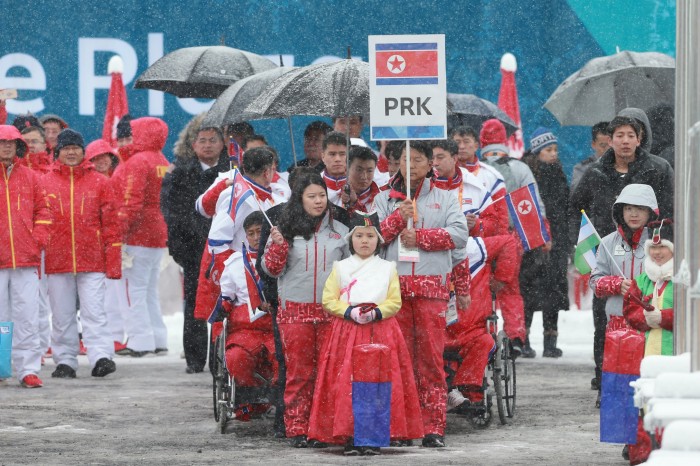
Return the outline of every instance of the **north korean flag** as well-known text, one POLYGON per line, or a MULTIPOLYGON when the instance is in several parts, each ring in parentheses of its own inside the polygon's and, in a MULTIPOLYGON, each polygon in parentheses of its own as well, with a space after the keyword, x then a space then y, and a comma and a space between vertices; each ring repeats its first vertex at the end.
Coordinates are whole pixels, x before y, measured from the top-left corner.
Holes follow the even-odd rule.
POLYGON ((514 227, 521 239, 524 250, 527 251, 534 249, 543 245, 550 240, 545 223, 540 210, 538 199, 534 183, 520 188, 506 195, 505 200, 507 204, 514 227))
POLYGON ((375 60, 376 68, 376 85, 415 85, 438 84, 438 58, 437 43, 387 43, 383 44, 376 44, 375 60))

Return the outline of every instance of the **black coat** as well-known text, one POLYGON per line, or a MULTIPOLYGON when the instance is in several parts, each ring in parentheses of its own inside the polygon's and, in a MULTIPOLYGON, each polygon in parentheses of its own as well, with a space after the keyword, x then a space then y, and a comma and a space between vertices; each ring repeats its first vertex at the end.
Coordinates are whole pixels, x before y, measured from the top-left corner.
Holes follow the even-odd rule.
POLYGON ((584 209, 600 236, 603 237, 617 229, 612 218, 612 206, 623 188, 630 184, 647 184, 653 188, 657 199, 661 218, 673 218, 674 172, 668 162, 637 147, 635 161, 630 163, 628 173, 623 176, 614 169, 615 159, 614 151, 611 147, 598 161, 592 164, 584 174, 571 196, 569 227, 570 240, 576 244, 580 227, 581 209, 584 209))
POLYGON ((535 154, 522 158, 530 167, 537 182, 539 193, 544 204, 552 238, 552 248, 549 252, 545 252, 540 248, 524 253, 521 267, 520 278, 521 292, 525 301, 526 308, 530 308, 534 311, 551 306, 553 310, 568 309, 567 263, 570 247, 568 232, 569 202, 569 188, 561 164, 549 164, 538 161, 535 154))
POLYGON ((169 251, 175 261, 184 268, 189 267, 199 267, 211 224, 211 220, 200 215, 195 209, 196 199, 209 188, 216 179, 218 173, 230 169, 227 155, 222 153, 216 166, 204 170, 199 160, 194 158, 176 162, 174 170, 166 176, 163 183, 162 200, 163 208, 168 229, 168 245, 169 251))

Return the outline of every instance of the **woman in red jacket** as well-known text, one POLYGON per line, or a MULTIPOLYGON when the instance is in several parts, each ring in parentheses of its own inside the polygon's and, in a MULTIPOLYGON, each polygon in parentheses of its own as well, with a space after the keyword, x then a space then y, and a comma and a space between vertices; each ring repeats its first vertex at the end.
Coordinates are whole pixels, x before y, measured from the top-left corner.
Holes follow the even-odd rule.
POLYGON ((0 188, 3 192, 0 198, 0 319, 14 321, 12 357, 17 376, 23 386, 29 388, 42 387, 42 382, 38 376, 41 366, 41 349, 38 329, 39 293, 38 268, 40 264, 41 250, 46 248, 51 220, 37 175, 18 161, 27 152, 27 146, 16 127, 8 125, 0 125, 0 188))
POLYGON ((72 129, 65 129, 59 135, 55 151, 59 156, 51 171, 42 180, 54 219, 46 255, 46 270, 49 282, 49 296, 53 316, 52 347, 53 357, 57 366, 51 377, 62 378, 75 378, 78 361, 79 340, 76 316, 76 290, 79 297, 83 336, 93 376, 102 377, 117 370, 113 359, 114 349, 104 309, 105 278, 119 278, 121 274, 121 244, 115 217, 110 202, 107 178, 94 171, 93 165, 85 159, 83 137, 72 129))

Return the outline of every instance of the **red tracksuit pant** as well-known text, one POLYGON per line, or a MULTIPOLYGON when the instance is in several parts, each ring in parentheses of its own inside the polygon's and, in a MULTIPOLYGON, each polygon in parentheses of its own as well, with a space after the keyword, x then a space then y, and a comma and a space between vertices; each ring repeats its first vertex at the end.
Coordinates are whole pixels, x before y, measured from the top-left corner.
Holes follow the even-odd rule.
POLYGON ((402 307, 396 316, 408 348, 413 364, 419 399, 421 406, 425 434, 433 434, 444 435, 446 420, 446 409, 447 387, 445 378, 443 356, 445 344, 445 317, 447 306, 447 300, 406 297, 402 296, 402 307))
POLYGON ((228 371, 235 377, 236 385, 243 387, 255 387, 262 386, 264 382, 254 374, 257 374, 268 380, 272 381, 276 380, 277 370, 277 361, 274 355, 274 344, 272 332, 264 332, 256 330, 244 330, 235 331, 227 337, 225 358, 228 371))
MULTIPOLYGON (((526 337, 526 331, 523 299, 520 291, 519 278, 519 274, 523 251, 520 240, 516 233, 512 233, 517 241, 518 247, 518 253, 508 259, 516 262, 514 268, 515 272, 512 280, 506 282, 504 287, 496 294, 497 301, 502 312, 504 323, 504 330, 510 339, 520 338, 523 343, 526 337)), ((489 249, 489 243, 487 242, 487 249, 489 249)))
POLYGON ((287 437, 293 437, 307 434, 308 424, 317 372, 317 366, 323 344, 330 330, 330 322, 306 323, 278 323, 281 335, 286 366, 286 384, 284 396, 285 408, 284 417, 287 437))

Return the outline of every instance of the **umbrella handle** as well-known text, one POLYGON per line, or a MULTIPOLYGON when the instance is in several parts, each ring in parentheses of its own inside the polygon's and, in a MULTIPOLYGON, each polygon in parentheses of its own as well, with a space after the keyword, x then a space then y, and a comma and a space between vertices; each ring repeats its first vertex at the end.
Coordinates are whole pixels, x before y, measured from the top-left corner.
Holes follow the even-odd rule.
POLYGON ((295 146, 293 131, 291 119, 291 117, 287 117, 288 126, 289 130, 290 138, 292 149, 294 164, 295 168, 297 164, 297 156, 295 146))

